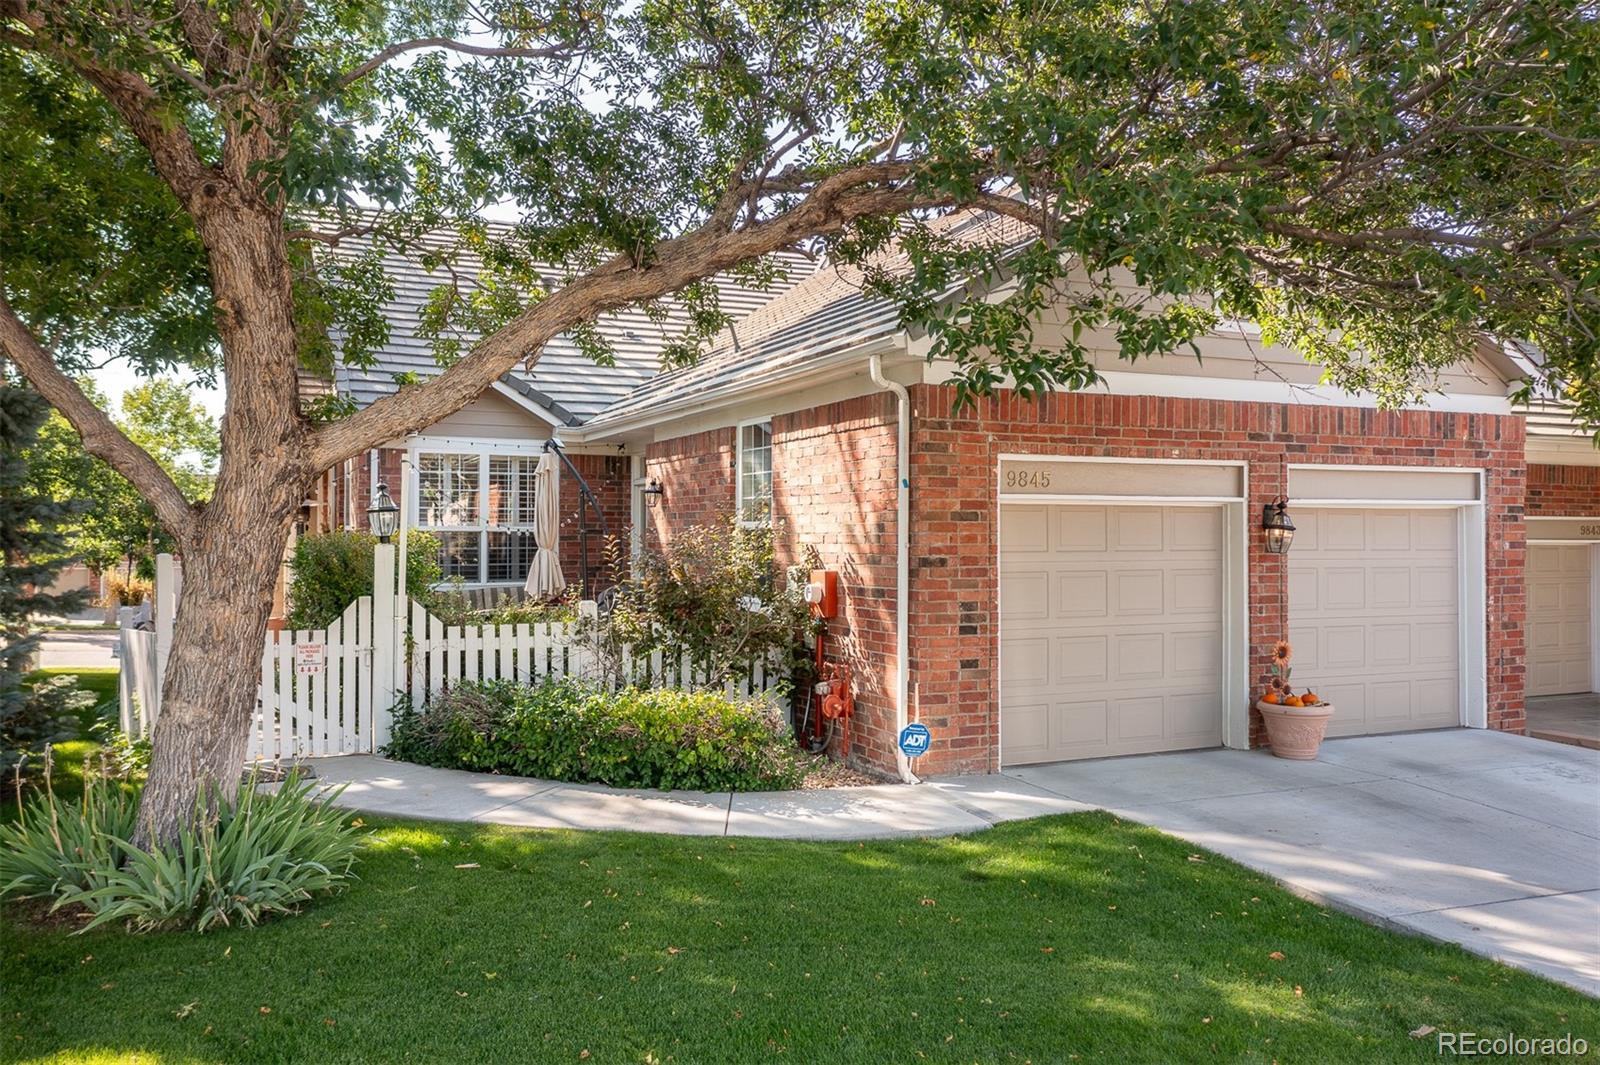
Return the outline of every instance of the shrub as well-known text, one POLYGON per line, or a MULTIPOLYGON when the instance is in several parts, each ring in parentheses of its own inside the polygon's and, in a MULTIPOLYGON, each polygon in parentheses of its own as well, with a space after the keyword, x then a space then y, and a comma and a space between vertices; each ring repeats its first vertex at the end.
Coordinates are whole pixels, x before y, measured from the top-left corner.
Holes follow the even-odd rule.
MULTIPOLYGON (((297 541, 292 564, 292 574, 287 595, 291 609, 285 624, 292 629, 318 629, 328 627, 357 597, 373 594, 373 550, 376 540, 370 534, 349 529, 304 536, 297 541)), ((405 591, 414 598, 427 599, 431 586, 440 579, 438 540, 426 532, 411 529, 408 533, 405 591)))
POLYGON ((419 711, 405 703, 397 710, 388 756, 428 765, 639 788, 753 791, 798 787, 804 775, 804 763, 786 728, 762 702, 734 700, 718 692, 631 688, 613 692, 570 680, 549 680, 531 688, 504 680, 460 685, 419 711))
POLYGON ((618 663, 623 646, 631 646, 636 654, 659 650, 672 662, 687 654, 696 662, 704 664, 718 682, 748 675, 752 660, 776 657, 785 669, 806 658, 803 645, 814 624, 799 582, 777 584, 772 529, 743 527, 732 522, 722 525, 693 527, 674 536, 669 552, 646 551, 627 562, 615 553, 612 565, 619 578, 610 617, 597 630, 593 644, 604 662, 618 663))
POLYGON ((106 606, 138 606, 152 597, 154 591, 153 582, 135 574, 126 574, 111 570, 102 574, 102 589, 100 603, 106 606))
POLYGON ((242 781, 234 794, 200 799, 194 819, 175 843, 142 848, 131 843, 136 823, 137 793, 86 776, 82 802, 57 800, 50 786, 25 805, 16 824, 0 826, 0 898, 52 898, 52 910, 67 906, 81 907, 90 916, 83 930, 121 919, 134 932, 183 927, 204 931, 217 925, 255 924, 267 916, 293 912, 317 894, 342 889, 351 877, 359 838, 328 798, 313 799, 311 784, 292 774, 276 792, 259 791, 255 777, 242 781))

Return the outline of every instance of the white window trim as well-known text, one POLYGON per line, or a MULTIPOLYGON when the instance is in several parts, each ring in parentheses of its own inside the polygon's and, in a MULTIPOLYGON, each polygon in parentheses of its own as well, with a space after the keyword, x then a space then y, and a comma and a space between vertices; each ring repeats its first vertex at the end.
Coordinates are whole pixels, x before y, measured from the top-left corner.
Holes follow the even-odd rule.
POLYGON ((772 427, 773 419, 771 415, 742 420, 735 425, 735 514, 740 526, 744 528, 759 528, 771 526, 774 519, 775 499, 769 494, 767 519, 763 521, 745 519, 744 514, 745 510, 743 456, 745 450, 744 431, 748 426, 767 425, 769 442, 768 451, 768 470, 769 488, 772 484, 774 471, 772 442, 773 438, 772 427))
MULTIPOLYGON (((524 580, 488 581, 483 579, 488 573, 488 533, 519 529, 524 526, 491 525, 489 521, 488 496, 490 461, 492 457, 528 457, 543 454, 546 442, 521 442, 481 438, 411 436, 407 441, 403 519, 407 527, 432 534, 461 532, 478 534, 480 538, 479 561, 479 579, 459 582, 466 588, 520 588, 524 580), (420 524, 420 455, 425 454, 473 455, 479 457, 478 502, 479 523, 471 526, 424 526, 420 524)), ((532 534, 532 525, 524 527, 532 534)))

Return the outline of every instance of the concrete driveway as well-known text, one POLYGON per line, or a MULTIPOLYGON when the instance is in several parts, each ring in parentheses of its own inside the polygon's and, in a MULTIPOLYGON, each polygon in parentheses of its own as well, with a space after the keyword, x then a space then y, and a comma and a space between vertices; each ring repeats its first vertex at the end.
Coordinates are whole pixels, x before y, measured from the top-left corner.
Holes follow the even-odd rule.
POLYGON ((1473 951, 1600 995, 1600 751, 1476 729, 1328 740, 1318 762, 1292 763, 1263 752, 1207 751, 1028 767, 1001 774, 1047 793, 1104 808, 1207 847, 1274 877, 1301 894, 1385 925, 1461 944, 1473 951))

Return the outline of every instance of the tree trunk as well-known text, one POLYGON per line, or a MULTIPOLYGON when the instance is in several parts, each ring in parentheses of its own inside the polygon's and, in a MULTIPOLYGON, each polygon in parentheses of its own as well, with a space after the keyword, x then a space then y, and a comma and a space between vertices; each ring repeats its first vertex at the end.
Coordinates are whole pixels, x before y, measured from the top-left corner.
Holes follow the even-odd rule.
POLYGON ((231 792, 241 777, 249 723, 255 707, 266 626, 271 610, 273 590, 300 492, 286 493, 280 489, 249 507, 231 509, 231 521, 212 521, 201 544, 183 556, 183 589, 162 689, 161 712, 154 729, 150 770, 139 808, 138 842, 171 841, 193 816, 200 796, 231 792))

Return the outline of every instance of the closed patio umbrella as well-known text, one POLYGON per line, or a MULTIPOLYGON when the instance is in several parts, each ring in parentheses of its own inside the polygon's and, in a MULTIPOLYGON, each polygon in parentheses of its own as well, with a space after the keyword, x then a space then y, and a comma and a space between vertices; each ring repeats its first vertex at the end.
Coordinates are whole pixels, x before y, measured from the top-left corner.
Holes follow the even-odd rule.
POLYGON ((558 542, 559 506, 557 456, 547 451, 541 457, 535 471, 535 517, 534 532, 536 551, 524 587, 529 596, 538 599, 549 599, 559 594, 566 586, 556 552, 558 542))

